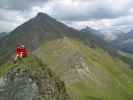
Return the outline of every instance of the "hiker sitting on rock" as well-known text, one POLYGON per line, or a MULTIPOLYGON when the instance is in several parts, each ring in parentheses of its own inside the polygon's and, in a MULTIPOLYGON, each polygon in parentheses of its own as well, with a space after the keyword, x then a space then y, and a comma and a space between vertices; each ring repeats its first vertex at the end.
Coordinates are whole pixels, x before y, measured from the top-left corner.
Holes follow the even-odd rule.
POLYGON ((16 55, 15 60, 16 62, 18 58, 23 58, 28 56, 28 52, 24 45, 22 45, 16 48, 16 55))

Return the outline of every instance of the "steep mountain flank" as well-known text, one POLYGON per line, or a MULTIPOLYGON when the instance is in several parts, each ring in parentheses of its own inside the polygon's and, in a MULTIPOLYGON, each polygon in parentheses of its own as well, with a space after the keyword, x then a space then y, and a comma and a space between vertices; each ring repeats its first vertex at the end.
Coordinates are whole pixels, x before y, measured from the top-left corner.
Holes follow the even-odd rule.
POLYGON ((91 34, 81 33, 81 32, 71 28, 67 26, 62 23, 61 23, 47 15, 42 13, 39 13, 38 15, 30 20, 19 26, 6 37, 1 40, 0 41, 0 56, 3 56, 1 57, 0 58, 0 63, 2 63, 7 60, 12 53, 13 55, 14 49, 18 44, 24 44, 31 50, 29 51, 33 51, 39 47, 44 42, 45 42, 56 39, 65 37, 66 36, 70 38, 75 38, 84 41, 84 43, 89 44, 91 46, 96 45, 101 47, 105 47, 102 45, 104 45, 102 41, 97 38, 90 33, 91 34))
POLYGON ((61 79, 65 81, 66 85, 71 97, 75 100, 132 100, 133 96, 132 95, 133 91, 133 87, 132 82, 133 84, 132 76, 133 78, 133 72, 128 65, 124 63, 120 60, 117 58, 113 57, 106 51, 98 47, 93 48, 86 45, 81 41, 72 39, 66 37, 62 39, 59 39, 47 42, 34 52, 43 62, 49 65, 49 66, 56 74, 61 76, 61 79))

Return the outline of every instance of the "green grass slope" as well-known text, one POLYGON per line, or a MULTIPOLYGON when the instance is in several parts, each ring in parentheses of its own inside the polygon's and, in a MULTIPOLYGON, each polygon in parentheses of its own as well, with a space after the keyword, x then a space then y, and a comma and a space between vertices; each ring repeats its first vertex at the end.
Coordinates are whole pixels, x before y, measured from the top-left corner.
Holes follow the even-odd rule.
POLYGON ((118 51, 118 52, 120 59, 121 59, 130 65, 131 68, 133 68, 133 54, 124 52, 122 51, 118 51))
POLYGON ((129 67, 129 66, 117 58, 110 56, 107 52, 100 48, 96 46, 92 47, 92 46, 85 45, 82 41, 76 39, 72 39, 65 37, 62 39, 58 39, 47 42, 46 42, 38 49, 33 53, 43 60, 43 62, 47 64, 57 75, 61 77, 62 80, 64 80, 67 86, 67 89, 73 100, 133 100, 133 72, 129 67))

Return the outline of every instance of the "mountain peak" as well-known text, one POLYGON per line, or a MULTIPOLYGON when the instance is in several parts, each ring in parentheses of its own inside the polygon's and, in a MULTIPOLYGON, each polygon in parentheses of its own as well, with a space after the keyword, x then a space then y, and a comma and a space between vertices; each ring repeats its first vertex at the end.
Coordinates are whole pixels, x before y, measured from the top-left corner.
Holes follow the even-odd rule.
POLYGON ((50 16, 45 13, 39 12, 36 17, 38 19, 50 18, 50 16))
POLYGON ((85 29, 92 29, 88 26, 86 26, 85 29))
POLYGON ((39 16, 48 16, 48 15, 42 12, 40 12, 36 15, 39 16))
POLYGON ((40 12, 36 15, 35 19, 36 21, 41 22, 47 23, 45 22, 48 22, 57 20, 53 18, 47 14, 42 12, 40 12))

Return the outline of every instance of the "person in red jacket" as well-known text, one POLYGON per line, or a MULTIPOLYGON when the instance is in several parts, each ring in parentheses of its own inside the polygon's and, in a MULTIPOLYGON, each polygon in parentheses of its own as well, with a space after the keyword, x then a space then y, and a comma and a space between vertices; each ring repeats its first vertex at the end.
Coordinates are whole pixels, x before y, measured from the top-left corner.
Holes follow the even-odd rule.
POLYGON ((19 48, 19 54, 20 58, 25 57, 27 57, 28 53, 28 52, 24 45, 20 45, 22 46, 19 48))
POLYGON ((20 47, 17 47, 16 50, 16 56, 19 57, 20 55, 20 47))
POLYGON ((25 47, 24 45, 20 45, 22 46, 18 46, 16 49, 16 56, 14 60, 16 62, 18 58, 21 58, 29 56, 28 55, 28 51, 25 47))

